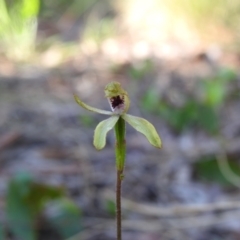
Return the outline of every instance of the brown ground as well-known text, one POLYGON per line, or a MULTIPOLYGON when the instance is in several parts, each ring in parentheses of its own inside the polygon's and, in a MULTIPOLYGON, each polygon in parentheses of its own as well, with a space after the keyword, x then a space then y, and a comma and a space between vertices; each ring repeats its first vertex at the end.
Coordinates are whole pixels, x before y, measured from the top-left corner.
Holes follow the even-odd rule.
MULTIPOLYGON (((14 74, 2 73, 0 77, 0 187, 1 210, 3 213, 5 202, 4 197, 9 179, 17 173, 23 171, 29 171, 41 182, 66 188, 68 196, 76 202, 83 212, 84 231, 75 239, 98 240, 115 240, 114 220, 106 210, 106 200, 114 198, 115 180, 114 137, 112 132, 108 135, 106 148, 98 153, 92 145, 92 137, 95 126, 104 116, 90 113, 80 108, 73 99, 74 92, 90 105, 105 109, 109 108, 103 93, 105 84, 113 80, 121 82, 128 91, 131 98, 130 113, 147 119, 153 123, 160 134, 163 142, 162 150, 155 149, 148 144, 145 138, 128 126, 127 131, 127 157, 123 187, 123 198, 132 202, 123 202, 123 213, 124 224, 123 232, 124 240, 136 239, 141 240, 204 240, 213 239, 236 240, 240 239, 239 210, 230 203, 238 200, 240 196, 237 186, 227 189, 218 184, 202 182, 195 178, 192 164, 201 156, 220 153, 221 148, 218 139, 198 129, 190 129, 179 135, 173 132, 161 118, 140 108, 140 100, 148 86, 154 86, 160 94, 169 95, 173 93, 192 91, 192 85, 200 78, 213 74, 220 65, 222 60, 210 62, 204 57, 206 53, 178 60, 165 60, 153 59, 154 69, 137 80, 131 79, 128 70, 132 63, 127 62, 119 66, 117 71, 111 71, 100 55, 87 59, 71 59, 57 68, 49 70, 34 66, 15 66, 5 62, 14 74), (157 216, 148 209, 149 204, 167 212, 157 216), (199 203, 203 209, 200 213, 184 207, 199 203), (222 209, 215 205, 221 201, 231 206, 222 209), (180 204, 180 211, 171 207, 180 204), (212 205, 211 211, 207 209, 208 204, 212 205), (136 203, 144 204, 139 207, 136 203)), ((236 99, 221 109, 221 135, 226 142, 226 153, 239 157, 240 141, 240 100, 236 99)), ((49 232, 41 239, 47 239, 49 232)), ((238 88, 240 83, 238 78, 238 88)))

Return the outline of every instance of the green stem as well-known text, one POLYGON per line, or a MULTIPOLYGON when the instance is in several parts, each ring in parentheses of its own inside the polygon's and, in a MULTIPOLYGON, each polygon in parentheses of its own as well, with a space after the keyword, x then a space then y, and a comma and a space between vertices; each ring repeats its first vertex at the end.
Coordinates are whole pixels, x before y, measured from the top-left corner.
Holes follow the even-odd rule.
POLYGON ((115 148, 116 158, 117 175, 116 192, 116 211, 117 231, 117 240, 122 240, 122 236, 121 217, 121 187, 123 178, 123 174, 125 161, 126 150, 125 135, 125 120, 120 117, 115 126, 115 130, 116 144, 115 148))
POLYGON ((115 148, 116 158, 116 164, 117 170, 121 170, 122 171, 124 170, 125 160, 126 151, 125 134, 125 120, 120 117, 117 122, 115 126, 115 130, 116 144, 115 148))

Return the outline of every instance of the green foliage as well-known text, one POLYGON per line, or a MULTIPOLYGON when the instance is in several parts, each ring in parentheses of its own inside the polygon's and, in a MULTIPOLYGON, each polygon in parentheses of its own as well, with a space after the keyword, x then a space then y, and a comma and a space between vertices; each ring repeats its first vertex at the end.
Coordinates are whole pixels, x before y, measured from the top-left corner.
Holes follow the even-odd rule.
POLYGON ((154 66, 153 65, 153 61, 150 60, 150 59, 146 59, 142 61, 141 62, 136 64, 132 66, 128 69, 128 72, 131 78, 135 80, 140 80, 146 75, 151 72, 152 72, 154 66))
POLYGON ((58 232, 65 238, 77 233, 80 229, 80 219, 81 217, 79 208, 72 202, 64 198, 64 193, 61 188, 53 187, 35 182, 31 175, 22 172, 9 181, 7 195, 6 218, 7 216, 8 229, 15 238, 19 240, 37 240, 37 234, 36 225, 39 216, 50 201, 54 203, 55 210, 55 215, 49 217, 50 224, 55 227, 58 232))
POLYGON ((2 227, 0 222, 0 240, 5 240, 6 239, 6 235, 4 230, 5 230, 3 227, 3 225, 2 227))
POLYGON ((177 107, 170 103, 166 100, 162 99, 157 93, 156 89, 152 88, 149 88, 144 95, 141 102, 142 107, 146 110, 153 113, 158 114, 177 132, 181 132, 191 127, 199 127, 212 134, 217 133, 219 128, 219 117, 218 117, 220 108, 222 107, 228 96, 228 84, 236 78, 236 74, 232 71, 227 69, 222 69, 213 77, 209 79, 202 80, 195 90, 196 94, 194 99, 192 96, 187 96, 187 100, 183 104, 181 107, 177 107))
POLYGON ((0 0, 0 41, 3 46, 2 51, 9 57, 20 60, 24 59, 30 55, 34 48, 36 34, 37 24, 37 17, 39 9, 40 0, 18 0, 9 2, 4 0, 0 0))
POLYGON ((177 132, 181 132, 191 127, 200 127, 210 133, 216 133, 219 127, 219 121, 217 115, 217 111, 213 108, 202 103, 200 103, 193 99, 189 98, 187 102, 186 101, 182 107, 178 108, 172 105, 167 102, 149 98, 145 98, 144 102, 142 105, 145 109, 161 116, 161 118, 165 119, 168 124, 177 132))
POLYGON ((213 108, 221 106, 225 100, 227 96, 228 90, 228 83, 236 79, 236 73, 228 69, 222 69, 217 75, 212 78, 204 80, 200 82, 200 86, 202 91, 203 98, 203 102, 207 105, 213 107, 213 108))
POLYGON ((88 40, 89 39, 93 40, 97 45, 99 45, 105 40, 110 37, 114 36, 116 32, 116 28, 114 20, 110 18, 105 18, 99 21, 93 20, 87 26, 84 33, 84 38, 88 40))
POLYGON ((190 127, 200 127, 210 133, 216 133, 218 129, 219 125, 218 117, 217 116, 216 111, 212 108, 203 104, 199 103, 194 100, 189 100, 180 108, 172 108, 172 110, 170 105, 162 104, 160 108, 159 109, 159 113, 163 118, 167 120, 170 125, 178 132, 181 132, 185 130, 190 127))
MULTIPOLYGON (((79 1, 77 0, 73 0, 70 2, 65 0, 61 0, 61 1, 55 1, 55 4, 59 5, 59 2, 63 1, 62 2, 62 6, 65 5, 65 7, 69 7, 69 9, 70 13, 75 15, 76 16, 82 15, 83 14, 90 9, 93 5, 97 3, 97 0, 83 0, 79 1), (69 6, 66 6, 67 5, 69 6)), ((50 1, 46 0, 44 1, 48 1, 48 2, 50 1)), ((52 2, 54 2, 53 0, 52 2)))
POLYGON ((81 115, 80 117, 80 121, 83 125, 85 127, 92 127, 93 126, 95 121, 94 121, 93 117, 92 117, 88 115, 81 115))
POLYGON ((115 210, 116 212, 116 206, 115 202, 111 200, 107 200, 105 204, 106 211, 107 211, 110 216, 115 216, 116 215, 115 210))
POLYGON ((228 30, 232 30, 233 35, 237 34, 239 26, 238 24, 239 20, 240 6, 240 2, 237 0, 228 1, 222 0, 215 1, 201 0, 169 0, 164 2, 164 4, 176 18, 185 18, 191 25, 195 25, 198 31, 202 31, 207 30, 209 26, 213 26, 223 28, 228 28, 228 30))
POLYGON ((71 201, 67 199, 60 199, 62 200, 57 200, 53 202, 55 207, 54 210, 54 216, 52 216, 49 220, 51 224, 60 234, 63 238, 64 239, 69 238, 74 235, 81 231, 82 227, 81 226, 81 213, 78 207, 71 201))
MULTIPOLYGON (((232 186, 233 186, 231 182, 225 177, 219 168, 217 160, 214 156, 209 156, 201 159, 196 163, 195 163, 193 167, 197 178, 204 181, 212 183, 217 183, 227 187, 232 186)), ((232 161, 228 161, 228 164, 232 171, 237 174, 240 175, 240 165, 236 162, 232 161)))
MULTIPOLYGON (((47 18, 51 20, 60 18, 63 14, 65 14, 75 18, 77 18, 85 13, 90 11, 93 6, 99 1, 97 0, 80 0, 82 1, 76 0, 67 1, 65 0, 50 0, 52 1, 46 0, 41 0, 41 2, 40 17, 47 18)), ((105 2, 108 0, 104 0, 105 2)))
POLYGON ((185 104, 182 108, 178 109, 175 109, 172 113, 171 120, 170 124, 171 123, 177 131, 182 131, 186 128, 193 125, 194 122, 197 121, 198 117, 198 112, 196 107, 198 107, 198 105, 193 101, 189 101, 185 103, 185 104))
POLYGON ((141 102, 141 106, 146 110, 154 113, 158 112, 158 106, 160 106, 162 109, 162 111, 165 111, 165 105, 163 104, 159 105, 160 102, 160 98, 155 88, 149 88, 145 93, 143 97, 141 102))
POLYGON ((171 0, 172 4, 174 4, 174 8, 178 13, 182 13, 187 16, 199 23, 199 21, 208 21, 210 18, 213 19, 213 17, 217 17, 216 15, 218 12, 218 17, 220 17, 220 14, 218 10, 220 5, 224 5, 225 0, 219 0, 218 3, 206 0, 200 0, 202 1, 194 0, 180 0, 181 4, 177 4, 175 0, 171 0))
POLYGON ((21 6, 20 7, 21 11, 21 15, 24 19, 28 19, 34 17, 35 17, 38 15, 39 7, 39 3, 40 5, 39 1, 35 0, 30 0, 32 1, 26 0, 22 0, 21 6))
POLYGON ((199 104, 197 110, 198 117, 197 117, 196 121, 200 127, 201 127, 210 133, 215 134, 218 132, 219 128, 219 119, 218 115, 217 110, 208 106, 203 104, 199 104))

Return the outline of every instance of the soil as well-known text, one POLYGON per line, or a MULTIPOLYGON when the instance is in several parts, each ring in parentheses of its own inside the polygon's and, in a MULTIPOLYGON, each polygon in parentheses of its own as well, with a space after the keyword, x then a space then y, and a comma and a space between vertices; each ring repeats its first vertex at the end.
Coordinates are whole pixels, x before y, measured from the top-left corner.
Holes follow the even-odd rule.
MULTIPOLYGON (((91 106, 110 110, 103 91, 105 84, 112 80, 119 81, 128 90, 131 100, 130 114, 143 117, 154 124, 162 139, 163 146, 161 150, 153 148, 141 134, 127 125, 127 155, 122 194, 124 200, 131 200, 132 205, 142 203, 140 210, 135 210, 125 202, 123 206, 123 239, 128 240, 136 239, 141 240, 186 240, 227 239, 236 240, 240 238, 239 211, 234 208, 196 213, 169 214, 169 216, 152 215, 142 206, 153 206, 163 209, 170 209, 174 206, 191 206, 195 204, 202 206, 223 202, 238 201, 240 195, 237 187, 227 188, 219 184, 202 181, 195 177, 193 164, 204 156, 211 154, 218 155, 222 150, 218 138, 198 128, 188 129, 180 134, 173 131, 164 119, 141 108, 141 99, 148 86, 154 86, 159 94, 176 96, 193 90, 192 85, 201 78, 215 73, 216 67, 221 69, 221 62, 210 63, 204 58, 193 56, 183 59, 165 61, 153 59, 154 69, 135 81, 129 74, 129 70, 133 63, 129 62, 119 65, 117 71, 110 70, 109 66, 105 66, 101 55, 86 60, 72 59, 53 69, 46 69, 32 65, 13 65, 13 75, 0 74, 0 186, 1 216, 4 211, 6 190, 9 180, 18 173, 24 171, 32 173, 38 182, 64 187, 69 198, 73 200, 82 211, 84 230, 75 239, 98 240, 115 240, 115 231, 114 218, 106 209, 106 205, 109 200, 114 200, 115 180, 114 136, 112 131, 108 134, 106 147, 100 152, 95 150, 92 144, 94 127, 106 117, 85 111, 74 102, 73 94, 75 93, 91 106)), ((220 134, 226 144, 226 154, 239 157, 240 141, 240 101, 236 98, 228 103, 221 109, 220 134)), ((47 228, 43 223, 39 239, 59 239, 54 231, 47 228)))

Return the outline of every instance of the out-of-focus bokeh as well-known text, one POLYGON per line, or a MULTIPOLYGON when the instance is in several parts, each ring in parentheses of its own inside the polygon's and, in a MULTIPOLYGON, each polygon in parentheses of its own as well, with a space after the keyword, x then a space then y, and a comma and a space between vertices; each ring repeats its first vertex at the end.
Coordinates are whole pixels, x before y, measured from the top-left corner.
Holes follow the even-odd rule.
POLYGON ((119 81, 129 93, 131 100, 130 114, 144 117, 154 124, 162 139, 163 145, 162 150, 154 149, 141 134, 127 126, 127 157, 123 187, 123 240, 207 240, 240 240, 240 87, 240 2, 236 0, 227 1, 191 0, 71 0, 0 0, 0 233, 0 240, 115 240, 115 205, 114 201, 115 181, 114 132, 108 134, 106 148, 100 152, 95 150, 92 144, 94 128, 105 117, 81 109, 73 100, 74 93, 91 106, 109 110, 108 103, 104 97, 104 86, 111 81, 119 81))

